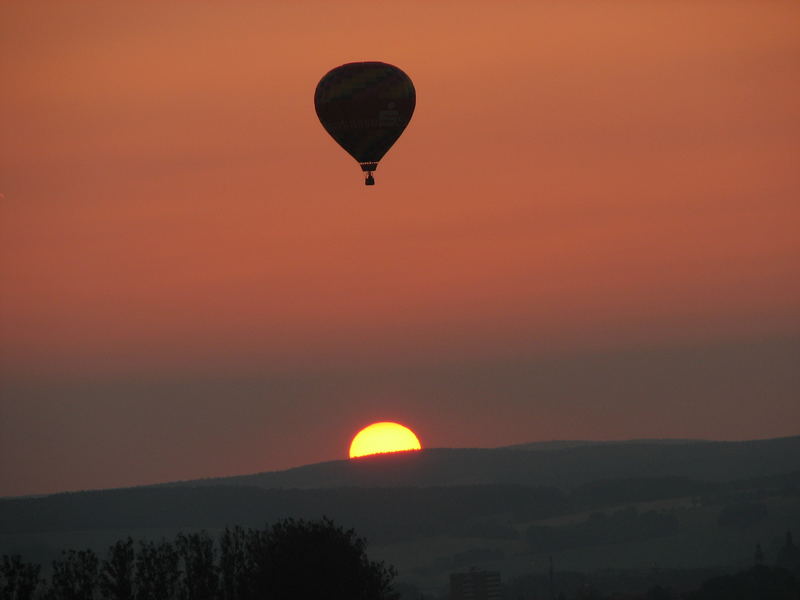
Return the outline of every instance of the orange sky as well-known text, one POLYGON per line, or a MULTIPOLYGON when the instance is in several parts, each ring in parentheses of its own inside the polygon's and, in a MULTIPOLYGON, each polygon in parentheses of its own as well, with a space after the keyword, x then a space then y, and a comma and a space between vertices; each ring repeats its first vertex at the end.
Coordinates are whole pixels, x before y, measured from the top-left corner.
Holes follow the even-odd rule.
POLYGON ((799 319, 800 194, 800 3, 761 1, 630 2, 264 3, 19 3, 0 6, 0 112, 4 142, 0 147, 0 352, 4 385, 0 406, 0 494, 51 491, 263 470, 343 456, 351 434, 370 420, 400 420, 422 430, 423 445, 488 446, 539 439, 670 436, 755 437, 795 434, 799 319), (377 186, 365 189, 358 166, 327 136, 315 117, 312 99, 317 80, 332 67, 352 60, 381 60, 398 65, 412 77, 419 97, 413 122, 376 171, 377 186), (91 460, 95 448, 123 462, 144 438, 155 454, 120 471, 91 460), (584 374, 594 372, 595 384, 571 397, 558 373, 584 374), (292 445, 299 424, 318 442, 292 445), (671 384, 688 406, 675 414, 671 384), (658 373, 674 373, 666 388, 658 373), (696 401, 709 406, 697 419, 696 401), (635 357, 653 356, 643 369, 635 357))

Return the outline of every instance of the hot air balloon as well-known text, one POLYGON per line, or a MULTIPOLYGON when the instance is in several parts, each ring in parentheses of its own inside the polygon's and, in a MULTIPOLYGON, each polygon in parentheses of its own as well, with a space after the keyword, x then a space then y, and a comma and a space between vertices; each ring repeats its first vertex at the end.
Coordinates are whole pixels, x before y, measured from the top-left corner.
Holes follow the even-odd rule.
POLYGON ((408 124, 415 108, 415 90, 410 78, 400 69, 384 62, 357 62, 342 65, 331 70, 321 79, 316 88, 314 100, 316 112, 324 128, 360 165, 366 176, 365 185, 374 185, 373 173, 381 159, 400 136, 408 124))

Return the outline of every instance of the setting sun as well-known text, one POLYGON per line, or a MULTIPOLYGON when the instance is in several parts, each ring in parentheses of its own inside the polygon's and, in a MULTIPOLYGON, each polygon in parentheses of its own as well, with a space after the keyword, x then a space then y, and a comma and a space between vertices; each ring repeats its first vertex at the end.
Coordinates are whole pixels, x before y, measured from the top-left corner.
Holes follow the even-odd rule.
POLYGON ((395 422, 378 422, 363 428, 353 439, 350 446, 349 457, 354 458, 368 455, 421 449, 421 445, 416 435, 408 428, 395 422))

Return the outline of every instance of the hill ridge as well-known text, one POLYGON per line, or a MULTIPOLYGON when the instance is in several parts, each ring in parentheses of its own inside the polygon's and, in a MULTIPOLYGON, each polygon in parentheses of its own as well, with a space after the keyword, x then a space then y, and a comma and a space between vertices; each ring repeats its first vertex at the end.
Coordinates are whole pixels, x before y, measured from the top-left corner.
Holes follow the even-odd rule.
POLYGON ((800 435, 777 438, 737 441, 682 440, 669 439, 592 442, 554 442, 570 444, 564 447, 548 447, 553 442, 532 442, 541 445, 532 450, 528 444, 485 448, 427 448, 420 451, 370 456, 355 460, 341 459, 258 473, 170 482, 154 485, 162 486, 247 485, 272 489, 315 489, 335 487, 385 487, 447 485, 503 484, 541 485, 567 489, 595 480, 656 475, 683 477, 717 482, 786 472, 800 469, 800 435))

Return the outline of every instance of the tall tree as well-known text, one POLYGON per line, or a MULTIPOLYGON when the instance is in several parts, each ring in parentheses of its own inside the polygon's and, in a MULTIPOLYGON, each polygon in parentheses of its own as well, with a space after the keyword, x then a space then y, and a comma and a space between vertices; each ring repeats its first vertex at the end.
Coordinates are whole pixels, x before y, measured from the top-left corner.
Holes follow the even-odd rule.
POLYGON ((0 600, 31 600, 39 584, 40 565, 22 562, 20 555, 4 555, 0 564, 0 600))
POLYGON ((219 593, 221 600, 240 600, 249 597, 248 589, 252 576, 252 562, 248 547, 248 541, 254 534, 253 530, 247 531, 237 526, 231 529, 226 527, 219 540, 220 551, 219 562, 219 593))
POLYGON ((84 550, 78 551, 70 550, 63 553, 61 559, 53 561, 53 570, 51 578, 51 586, 48 594, 60 600, 94 600, 98 585, 98 569, 99 561, 97 556, 92 550, 84 550))
POLYGON ((136 600, 170 600, 176 596, 177 587, 180 575, 179 564, 179 556, 173 544, 163 540, 159 542, 141 542, 136 557, 135 596, 136 600))
POLYGON ((109 548, 107 558, 102 562, 100 574, 100 589, 104 599, 115 600, 134 600, 134 588, 135 556, 133 540, 129 537, 125 540, 118 541, 109 548))
POLYGON ((330 519, 324 518, 320 520, 309 521, 289 519, 276 523, 252 544, 254 567, 254 591, 258 597, 276 600, 294 600, 298 598, 326 598, 332 600, 384 600, 392 598, 392 584, 395 574, 395 570, 381 562, 370 561, 365 553, 366 541, 356 535, 353 529, 346 530, 336 525, 330 519))
POLYGON ((179 597, 183 600, 212 600, 217 597, 218 581, 218 569, 215 563, 216 554, 214 540, 204 531, 199 533, 185 534, 178 534, 176 541, 176 548, 183 567, 179 583, 179 597))

